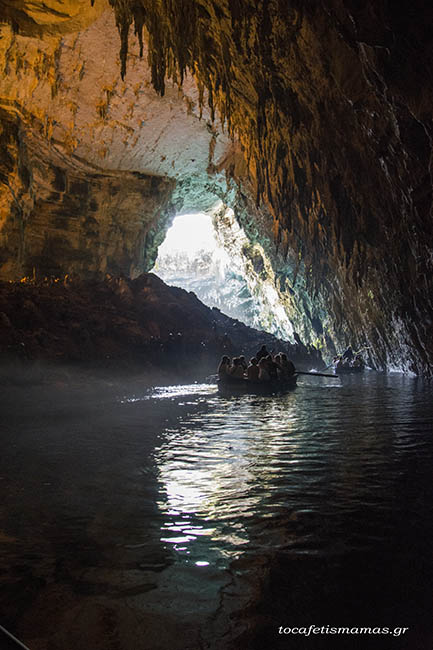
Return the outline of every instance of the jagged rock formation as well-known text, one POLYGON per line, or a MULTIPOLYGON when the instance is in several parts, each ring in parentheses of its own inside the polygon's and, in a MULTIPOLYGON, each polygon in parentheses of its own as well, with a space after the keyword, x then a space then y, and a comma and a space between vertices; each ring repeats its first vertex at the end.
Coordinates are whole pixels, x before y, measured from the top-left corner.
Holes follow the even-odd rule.
POLYGON ((106 2, 99 2, 95 5, 94 1, 82 0, 51 0, 47 2, 41 2, 29 0, 2 0, 2 11, 0 18, 10 23, 14 30, 26 36, 43 37, 47 35, 56 35, 79 31, 95 20, 95 19, 106 7, 106 2))
POLYGON ((264 200, 272 215, 274 240, 286 263, 285 283, 302 299, 302 293, 316 296, 308 319, 319 334, 325 329, 338 340, 349 338, 373 344, 373 359, 398 363, 403 359, 414 367, 428 367, 433 357, 428 332, 431 322, 432 223, 430 166, 432 89, 427 77, 432 61, 427 24, 431 26, 432 10, 417 2, 410 9, 381 2, 323 2, 235 1, 142 3, 113 1, 125 51, 128 21, 134 19, 137 30, 144 24, 149 33, 151 67, 155 88, 163 93, 165 73, 179 79, 187 68, 194 70, 201 85, 209 90, 211 107, 216 106, 243 144, 257 198, 264 200), (293 279, 300 271, 304 279, 300 288, 293 279))
POLYGON ((55 361, 111 365, 120 363, 127 367, 182 374, 189 373, 196 379, 205 371, 213 373, 222 354, 253 356, 263 343, 274 349, 287 352, 294 361, 304 367, 321 367, 320 356, 300 345, 290 345, 262 332, 249 327, 201 303, 194 294, 179 288, 168 286, 154 274, 142 274, 133 280, 123 277, 106 276, 103 280, 83 280, 78 277, 67 276, 61 280, 36 282, 0 283, 0 360, 55 361))
POLYGON ((238 224, 232 209, 220 205, 209 215, 190 215, 176 219, 163 244, 158 250, 158 256, 153 271, 169 285, 181 287, 189 291, 193 291, 204 304, 221 309, 226 314, 252 327, 272 334, 286 341, 294 342, 294 334, 292 325, 288 318, 285 307, 285 295, 276 289, 276 280, 270 260, 259 244, 251 244, 242 228, 238 224), (186 246, 186 228, 197 231, 199 235, 198 242, 191 246, 186 246))
MULTIPOLYGON (((119 48, 106 24, 106 13, 81 34, 61 38, 39 24, 37 41, 4 27, 2 45, 3 79, 0 91, 3 107, 18 107, 21 123, 28 125, 36 114, 52 144, 101 168, 165 175, 176 182, 175 201, 222 198, 232 206, 252 243, 260 243, 272 261, 280 291, 286 296, 288 313, 296 329, 309 340, 318 339, 329 351, 350 341, 356 346, 370 345, 370 358, 377 366, 392 365, 430 374, 433 363, 432 324, 433 223, 431 210, 432 56, 430 41, 433 10, 418 0, 409 6, 370 0, 362 4, 349 0, 262 0, 202 0, 198 1, 111 0, 122 39, 120 71, 126 72, 125 83, 114 77, 114 58, 107 64, 112 79, 96 84, 97 76, 90 74, 92 56, 100 75, 103 57, 119 48), (127 97, 135 116, 150 106, 192 106, 192 112, 176 110, 176 142, 169 137, 168 156, 159 138, 142 129, 136 142, 136 123, 126 121, 120 97, 127 97), (215 110, 243 148, 243 154, 206 118, 198 127, 198 104, 206 104, 207 93, 211 114, 215 110), (176 150, 184 152, 193 131, 185 138, 183 125, 193 124, 204 145, 196 147, 201 156, 190 156, 188 165, 176 166, 176 150), (131 22, 148 43, 149 69, 138 60, 139 44, 129 41, 129 60, 125 60, 131 22), (167 76, 184 84, 184 99, 175 100, 176 91, 167 82, 167 76), (87 107, 93 102, 93 122, 81 112, 80 101, 87 107), (237 192, 224 180, 223 170, 239 183, 237 192), (151 100, 150 80, 164 98, 151 100), (185 74, 192 72, 197 79, 198 91, 185 74), (79 61, 89 51, 83 70, 79 61), (55 100, 50 106, 48 88, 55 100), (120 147, 121 136, 129 143, 120 147)), ((20 15, 9 7, 8 21, 24 33, 37 34, 26 26, 30 3, 19 2, 20 15)), ((173 133, 167 125, 175 126, 166 113, 159 123, 159 133, 173 133)), ((16 225, 14 198, 3 199, 16 225)), ((162 230, 170 210, 161 210, 162 230)), ((9 185, 14 189, 13 174, 7 173, 9 185)), ((42 6, 54 8, 54 0, 42 6)))
POLYGON ((68 24, 73 33, 61 34, 43 24, 34 24, 26 12, 31 10, 42 20, 45 4, 28 3, 10 10, 17 33, 8 25, 1 25, 0 54, 0 203, 2 211, 0 230, 0 279, 15 279, 33 274, 33 268, 39 276, 75 272, 85 275, 108 272, 136 275, 152 267, 169 218, 179 209, 208 209, 227 191, 224 167, 235 155, 232 144, 204 115, 200 121, 197 89, 192 79, 186 81, 183 93, 172 85, 162 100, 156 95, 137 55, 130 55, 128 84, 121 81, 117 55, 118 37, 113 16, 104 2, 96 2, 93 10, 86 2, 88 27, 78 32, 73 30, 73 17, 81 14, 73 2, 63 7, 63 30, 68 24), (65 19, 70 10, 72 25, 65 19))

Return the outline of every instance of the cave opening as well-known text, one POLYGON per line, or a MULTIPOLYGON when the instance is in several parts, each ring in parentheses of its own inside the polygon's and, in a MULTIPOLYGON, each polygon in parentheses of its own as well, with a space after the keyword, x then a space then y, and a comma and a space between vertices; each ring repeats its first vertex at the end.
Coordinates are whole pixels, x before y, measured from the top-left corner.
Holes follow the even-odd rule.
POLYGON ((158 255, 152 271, 169 285, 179 287, 192 292, 207 306, 216 308, 225 314, 247 325, 293 342, 293 326, 288 318, 275 285, 275 278, 270 262, 261 246, 250 242, 243 228, 238 224, 233 210, 219 202, 209 211, 177 214, 158 249, 158 255))
POLYGON ((0 446, 1 647, 3 624, 29 648, 148 648, 152 650, 267 648, 286 650, 294 634, 293 647, 326 650, 354 645, 375 646, 373 636, 406 637, 395 643, 405 649, 431 650, 433 595, 433 484, 433 169, 432 6, 425 2, 236 0, 4 0, 0 4, 0 446), (239 357, 254 358, 266 343, 269 353, 286 353, 298 371, 289 383, 272 363, 256 383, 253 372, 239 375, 239 357), (364 358, 366 368, 330 362, 350 346, 364 358), (232 358, 230 370, 219 368, 222 355, 232 358))

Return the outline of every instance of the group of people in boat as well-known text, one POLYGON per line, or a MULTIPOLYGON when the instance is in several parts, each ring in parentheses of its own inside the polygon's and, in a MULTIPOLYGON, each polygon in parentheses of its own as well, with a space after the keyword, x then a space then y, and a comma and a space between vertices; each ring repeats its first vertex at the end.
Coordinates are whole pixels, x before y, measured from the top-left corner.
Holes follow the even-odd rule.
POLYGON ((358 371, 363 369, 365 364, 363 359, 360 354, 355 354, 350 345, 345 352, 341 355, 335 356, 333 359, 333 364, 336 371, 344 371, 353 370, 358 371))
POLYGON ((251 358, 248 365, 243 355, 231 359, 224 354, 218 367, 218 376, 220 381, 228 381, 238 379, 254 382, 283 381, 287 380, 295 374, 296 370, 292 361, 288 359, 286 354, 281 352, 273 356, 267 349, 264 344, 254 357, 251 358))

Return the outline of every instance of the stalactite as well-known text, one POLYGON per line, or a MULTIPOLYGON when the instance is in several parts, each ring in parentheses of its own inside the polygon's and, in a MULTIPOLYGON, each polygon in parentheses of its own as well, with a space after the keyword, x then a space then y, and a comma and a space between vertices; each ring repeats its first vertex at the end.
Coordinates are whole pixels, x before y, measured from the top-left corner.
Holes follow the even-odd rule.
POLYGON ((134 21, 134 34, 138 37, 140 50, 139 53, 141 59, 143 55, 143 29, 145 22, 145 11, 143 7, 139 4, 137 4, 133 17, 134 21))
POLYGON ((121 71, 121 76, 123 80, 126 73, 126 65, 128 49, 129 30, 134 17, 137 13, 137 6, 130 0, 110 0, 110 5, 114 8, 117 26, 119 31, 121 43, 120 51, 121 71))
POLYGON ((115 10, 116 20, 121 38, 121 73, 126 74, 127 40, 132 19, 141 44, 143 26, 147 30, 149 41, 148 56, 152 74, 152 82, 158 93, 164 94, 166 76, 181 84, 187 68, 196 76, 198 82, 200 110, 205 99, 204 88, 213 121, 217 110, 222 124, 226 123, 230 135, 239 137, 245 149, 246 159, 254 161, 254 180, 256 184, 256 197, 259 204, 265 197, 273 212, 280 203, 277 196, 281 190, 271 182, 268 169, 261 170, 264 158, 269 169, 278 169, 285 154, 284 145, 277 150, 272 141, 272 131, 274 94, 279 91, 279 86, 269 76, 268 66, 272 64, 272 45, 268 38, 271 30, 271 12, 279 9, 267 0, 257 7, 257 11, 245 12, 244 3, 239 0, 230 0, 228 6, 208 5, 187 0, 140 0, 109 0, 115 10), (245 110, 239 99, 235 99, 232 89, 239 85, 236 69, 236 51, 232 49, 235 42, 241 52, 250 52, 253 43, 255 59, 259 65, 261 79, 254 85, 255 105, 245 110), (212 31, 221 28, 220 40, 213 38, 212 31), (227 19, 230 20, 231 31, 227 34, 227 19), (255 136, 251 127, 255 123, 255 136))
POLYGON ((326 282, 338 293, 336 311, 347 304, 354 313, 361 308, 355 293, 360 290, 364 296, 379 281, 374 269, 380 268, 393 287, 381 300, 384 313, 394 311, 395 296, 406 291, 398 274, 403 273, 414 295, 419 282, 433 273, 433 257, 431 253, 431 177, 424 173, 429 168, 431 100, 431 87, 421 88, 418 70, 431 68, 431 47, 420 17, 412 16, 410 27, 405 24, 404 12, 392 3, 356 2, 316 0, 111 0, 121 38, 122 76, 126 70, 127 38, 132 20, 141 45, 143 28, 148 39, 148 55, 154 88, 163 95, 167 77, 181 85, 185 72, 192 72, 198 83, 200 113, 206 101, 213 119, 217 114, 230 135, 237 138, 242 146, 255 202, 276 222, 275 241, 286 256, 289 250, 295 260, 292 284, 301 284, 301 275, 312 296, 321 294, 323 303, 330 300, 326 282), (382 244, 404 259, 396 268, 392 260, 383 259, 382 244), (418 240, 409 225, 424 232, 418 240), (410 241, 410 256, 402 249, 410 241), (420 40, 419 57, 417 52, 416 33, 420 40), (427 260, 421 269, 420 259, 427 260))

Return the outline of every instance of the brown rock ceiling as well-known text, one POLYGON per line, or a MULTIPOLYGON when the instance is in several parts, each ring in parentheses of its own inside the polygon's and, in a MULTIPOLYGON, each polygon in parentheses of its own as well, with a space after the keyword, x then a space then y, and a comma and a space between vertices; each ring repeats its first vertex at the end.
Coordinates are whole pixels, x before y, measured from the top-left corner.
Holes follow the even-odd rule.
MULTIPOLYGON (((3 72, 0 91, 2 109, 8 113, 2 137, 2 210, 3 226, 4 267, 9 273, 12 247, 4 236, 5 231, 25 232, 19 207, 40 194, 24 164, 28 141, 37 136, 61 156, 64 164, 72 167, 92 165, 97 176, 120 171, 130 177, 132 172, 162 177, 165 183, 155 185, 154 205, 161 201, 163 222, 167 214, 171 183, 175 202, 213 201, 218 195, 231 203, 250 237, 269 251, 290 314, 302 335, 320 339, 330 348, 351 341, 355 346, 370 345, 371 360, 430 373, 433 361, 432 326, 432 216, 431 207, 432 11, 421 2, 399 3, 346 0, 309 1, 265 0, 256 3, 248 0, 112 0, 125 54, 132 20, 148 41, 149 67, 138 59, 138 44, 130 38, 125 80, 120 81, 114 51, 120 49, 103 2, 81 9, 85 27, 66 35, 68 18, 55 28, 52 16, 29 27, 30 13, 38 3, 7 3, 9 27, 4 26, 0 43, 3 72), (241 164, 239 150, 208 117, 198 121, 199 98, 190 73, 195 74, 200 92, 205 94, 241 144, 245 165, 241 164), (187 72, 181 97, 167 79, 182 80, 187 72), (223 179, 224 170, 239 183, 237 192, 223 179), (151 82, 164 97, 158 100, 149 86, 151 82), (149 131, 145 127, 147 111, 152 114, 149 131), (194 139, 194 152, 187 151, 194 139)), ((110 210, 97 210, 95 220, 105 222, 102 230, 107 241, 98 249, 113 249, 115 258, 125 246, 114 245, 106 219, 110 210)), ((144 196, 140 210, 147 214, 141 232, 158 228, 158 215, 144 196)), ((104 262, 89 263, 89 270, 109 268, 107 251, 104 262)), ((126 246, 131 272, 135 272, 134 247, 126 246)), ((97 203, 111 181, 107 180, 103 190, 87 190, 97 203)), ((33 207, 25 216, 26 224, 36 218, 33 207)), ((36 226, 28 240, 36 240, 36 226)), ((55 9, 55 1, 42 4, 55 9)))
POLYGON ((152 267, 157 245, 161 241, 165 220, 178 208, 207 209, 227 190, 223 165, 231 164, 235 150, 227 137, 211 124, 206 113, 199 120, 198 91, 192 79, 187 80, 182 92, 170 84, 164 98, 160 99, 151 86, 150 77, 138 56, 130 55, 128 83, 121 82, 118 56, 118 37, 113 15, 96 3, 93 19, 85 29, 65 35, 48 32, 42 38, 27 34, 30 30, 24 20, 24 36, 20 24, 16 34, 9 25, 2 25, 0 45, 0 150, 2 173, 0 188, 1 223, 0 230, 0 279, 16 279, 25 275, 76 272, 83 275, 98 272, 125 273, 133 276, 152 267))

